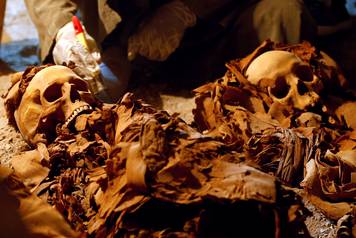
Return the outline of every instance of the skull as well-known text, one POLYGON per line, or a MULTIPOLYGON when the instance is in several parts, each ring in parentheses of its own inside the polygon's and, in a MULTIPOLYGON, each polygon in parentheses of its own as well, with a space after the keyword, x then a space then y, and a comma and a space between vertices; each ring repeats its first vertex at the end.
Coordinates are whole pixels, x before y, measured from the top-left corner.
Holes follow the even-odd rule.
POLYGON ((247 80, 252 84, 265 89, 274 102, 277 102, 283 105, 290 105, 297 109, 303 110, 310 106, 314 106, 319 99, 319 97, 317 93, 321 86, 321 82, 317 76, 313 74, 313 72, 310 66, 292 53, 286 51, 276 50, 269 51, 262 54, 252 61, 246 71, 247 80))
POLYGON ((64 66, 50 66, 38 72, 30 82, 23 95, 20 103, 14 114, 17 125, 22 135, 27 142, 33 145, 39 142, 46 142, 49 140, 54 139, 56 126, 63 123, 67 125, 74 120, 76 116, 83 112, 92 110, 90 104, 96 102, 89 90, 87 83, 76 75, 72 70, 64 66))

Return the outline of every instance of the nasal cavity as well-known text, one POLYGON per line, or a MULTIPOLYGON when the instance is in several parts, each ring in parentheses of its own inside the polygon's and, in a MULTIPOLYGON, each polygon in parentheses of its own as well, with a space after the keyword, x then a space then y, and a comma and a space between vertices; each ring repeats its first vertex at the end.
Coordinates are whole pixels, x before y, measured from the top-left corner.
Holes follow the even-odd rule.
POLYGON ((290 87, 287 83, 284 77, 278 77, 275 82, 275 85, 271 87, 271 94, 277 98, 281 99, 282 98, 286 97, 288 95, 290 88, 290 87))
POLYGON ((78 92, 75 88, 76 87, 71 87, 70 94, 70 98, 73 103, 76 101, 82 100, 81 99, 80 94, 78 92))
POLYGON ((299 95, 303 95, 308 92, 309 92, 308 88, 306 86, 302 81, 298 81, 297 87, 299 95))

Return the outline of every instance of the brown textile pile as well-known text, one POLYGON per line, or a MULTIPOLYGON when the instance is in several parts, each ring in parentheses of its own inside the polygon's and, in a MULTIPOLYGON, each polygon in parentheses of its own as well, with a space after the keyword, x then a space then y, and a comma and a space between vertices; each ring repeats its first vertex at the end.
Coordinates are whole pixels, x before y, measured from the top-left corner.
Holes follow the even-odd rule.
POLYGON ((286 185, 304 188, 306 196, 330 219, 337 220, 344 216, 349 216, 351 220, 349 228, 353 226, 354 236, 356 231, 355 219, 356 177, 355 102, 355 94, 346 90, 346 81, 337 66, 308 43, 286 46, 266 41, 250 55, 240 60, 236 60, 227 64, 228 70, 224 77, 214 82, 202 86, 195 90, 197 107, 194 111, 196 126, 207 135, 217 138, 229 145, 243 145, 247 161, 256 163, 262 171, 276 176, 286 185), (246 74, 246 70, 254 59, 266 52, 274 50, 279 50, 291 52, 310 65, 314 74, 321 80, 323 88, 320 92, 320 101, 315 105, 301 109, 294 108, 291 104, 281 104, 272 100, 267 90, 262 90, 269 86, 268 78, 261 80, 258 85, 251 85, 246 74))
MULTIPOLYGON (((354 99, 351 93, 346 100, 338 95, 329 95, 328 86, 316 104, 302 109, 297 109, 287 104, 276 103, 263 88, 272 85, 267 78, 258 87, 248 82, 245 72, 252 61, 264 52, 275 50, 292 52, 312 67, 313 73, 331 88, 344 88, 345 81, 340 71, 308 43, 290 46, 283 46, 266 41, 247 58, 230 62, 225 76, 215 82, 204 85, 195 90, 196 98, 195 120, 193 125, 188 125, 176 115, 154 109, 128 92, 118 104, 92 103, 90 107, 75 114, 74 120, 58 123, 50 140, 41 141, 34 145, 35 149, 13 159, 12 166, 23 182, 32 192, 56 208, 75 231, 82 236, 97 237, 309 237, 304 221, 309 212, 304 208, 296 188, 304 188, 304 195, 330 218, 340 223, 338 235, 351 235, 355 230, 356 165, 355 158, 356 138, 354 130, 354 99)), ((21 98, 13 86, 5 100, 9 115, 14 113, 21 98)), ((26 79, 27 85, 32 83, 26 72, 18 79, 19 85, 26 79)), ((42 133, 41 127, 34 133, 42 133)))
MULTIPOLYGON (((302 222, 307 214, 298 196, 291 190, 284 187, 273 177, 250 166, 242 154, 231 149, 222 142, 203 135, 174 115, 170 116, 165 111, 158 111, 140 101, 134 100, 132 94, 126 94, 120 104, 98 108, 90 114, 79 115, 70 129, 64 126, 59 129, 56 140, 47 147, 47 151, 49 164, 43 167, 47 175, 32 191, 58 209, 75 230, 92 236, 103 237, 121 236, 152 237, 188 236, 229 237, 239 234, 256 236, 268 234, 268 236, 307 233, 302 222), (262 221, 266 219, 269 221, 262 230, 254 230, 255 219, 262 221)), ((25 161, 24 157, 15 159, 15 171, 17 160, 25 161)))

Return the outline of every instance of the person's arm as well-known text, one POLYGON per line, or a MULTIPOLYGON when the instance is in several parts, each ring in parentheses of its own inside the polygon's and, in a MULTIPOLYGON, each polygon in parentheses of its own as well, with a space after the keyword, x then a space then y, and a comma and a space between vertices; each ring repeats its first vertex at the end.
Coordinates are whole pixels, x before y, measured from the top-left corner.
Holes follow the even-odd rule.
POLYGON ((72 17, 77 11, 77 5, 74 1, 68 0, 25 0, 26 5, 31 18, 35 25, 39 34, 41 49, 40 51, 41 61, 47 60, 54 43, 58 30, 66 24, 71 21, 72 17))
POLYGON ((40 42, 40 54, 42 63, 53 62, 58 65, 74 63, 73 71, 89 83, 90 89, 92 93, 97 94, 103 92, 104 88, 101 77, 99 76, 98 72, 100 72, 99 65, 101 58, 99 50, 94 39, 84 30, 85 39, 84 44, 78 41, 72 20, 77 10, 78 6, 74 1, 68 0, 25 0, 30 15, 38 31, 40 42))
POLYGON ((334 25, 329 25, 325 26, 319 25, 318 28, 318 35, 321 36, 325 36, 333 34, 341 31, 348 30, 352 28, 352 19, 348 20, 346 20, 341 22, 334 25))

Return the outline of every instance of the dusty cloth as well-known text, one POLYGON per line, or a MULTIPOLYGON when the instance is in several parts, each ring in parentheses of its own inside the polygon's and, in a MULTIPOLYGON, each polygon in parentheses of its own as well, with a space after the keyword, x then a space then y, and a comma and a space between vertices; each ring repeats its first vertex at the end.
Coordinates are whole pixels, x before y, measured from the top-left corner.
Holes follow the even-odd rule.
MULTIPOLYGON (((181 1, 196 14, 198 20, 202 20, 204 29, 214 29, 207 31, 199 31, 198 38, 194 40, 200 42, 208 36, 217 35, 224 38, 229 37, 231 41, 227 50, 233 54, 239 53, 244 54, 257 47, 259 43, 267 38, 277 42, 296 43, 304 39, 309 40, 313 38, 315 30, 313 21, 301 1, 297 0, 263 0, 259 1, 253 0, 240 1, 238 2, 230 0, 218 1, 214 0, 204 1, 181 1)), ((126 1, 122 3, 118 1, 103 0, 94 1, 90 4, 85 1, 79 1, 61 0, 57 1, 45 0, 38 1, 32 0, 26 0, 29 12, 39 32, 41 48, 41 59, 45 60, 49 55, 57 32, 63 25, 70 21, 72 16, 79 8, 88 32, 100 43, 104 43, 105 39, 116 29, 120 37, 119 42, 111 42, 117 44, 123 43, 124 48, 128 38, 147 17, 153 14, 158 7, 170 1, 154 1, 144 0, 126 1)))
POLYGON ((0 166, 0 207, 2 214, 0 221, 1 237, 7 238, 10 237, 67 237, 78 237, 78 234, 74 232, 60 214, 59 212, 30 192, 24 185, 19 178, 11 169, 0 166))

